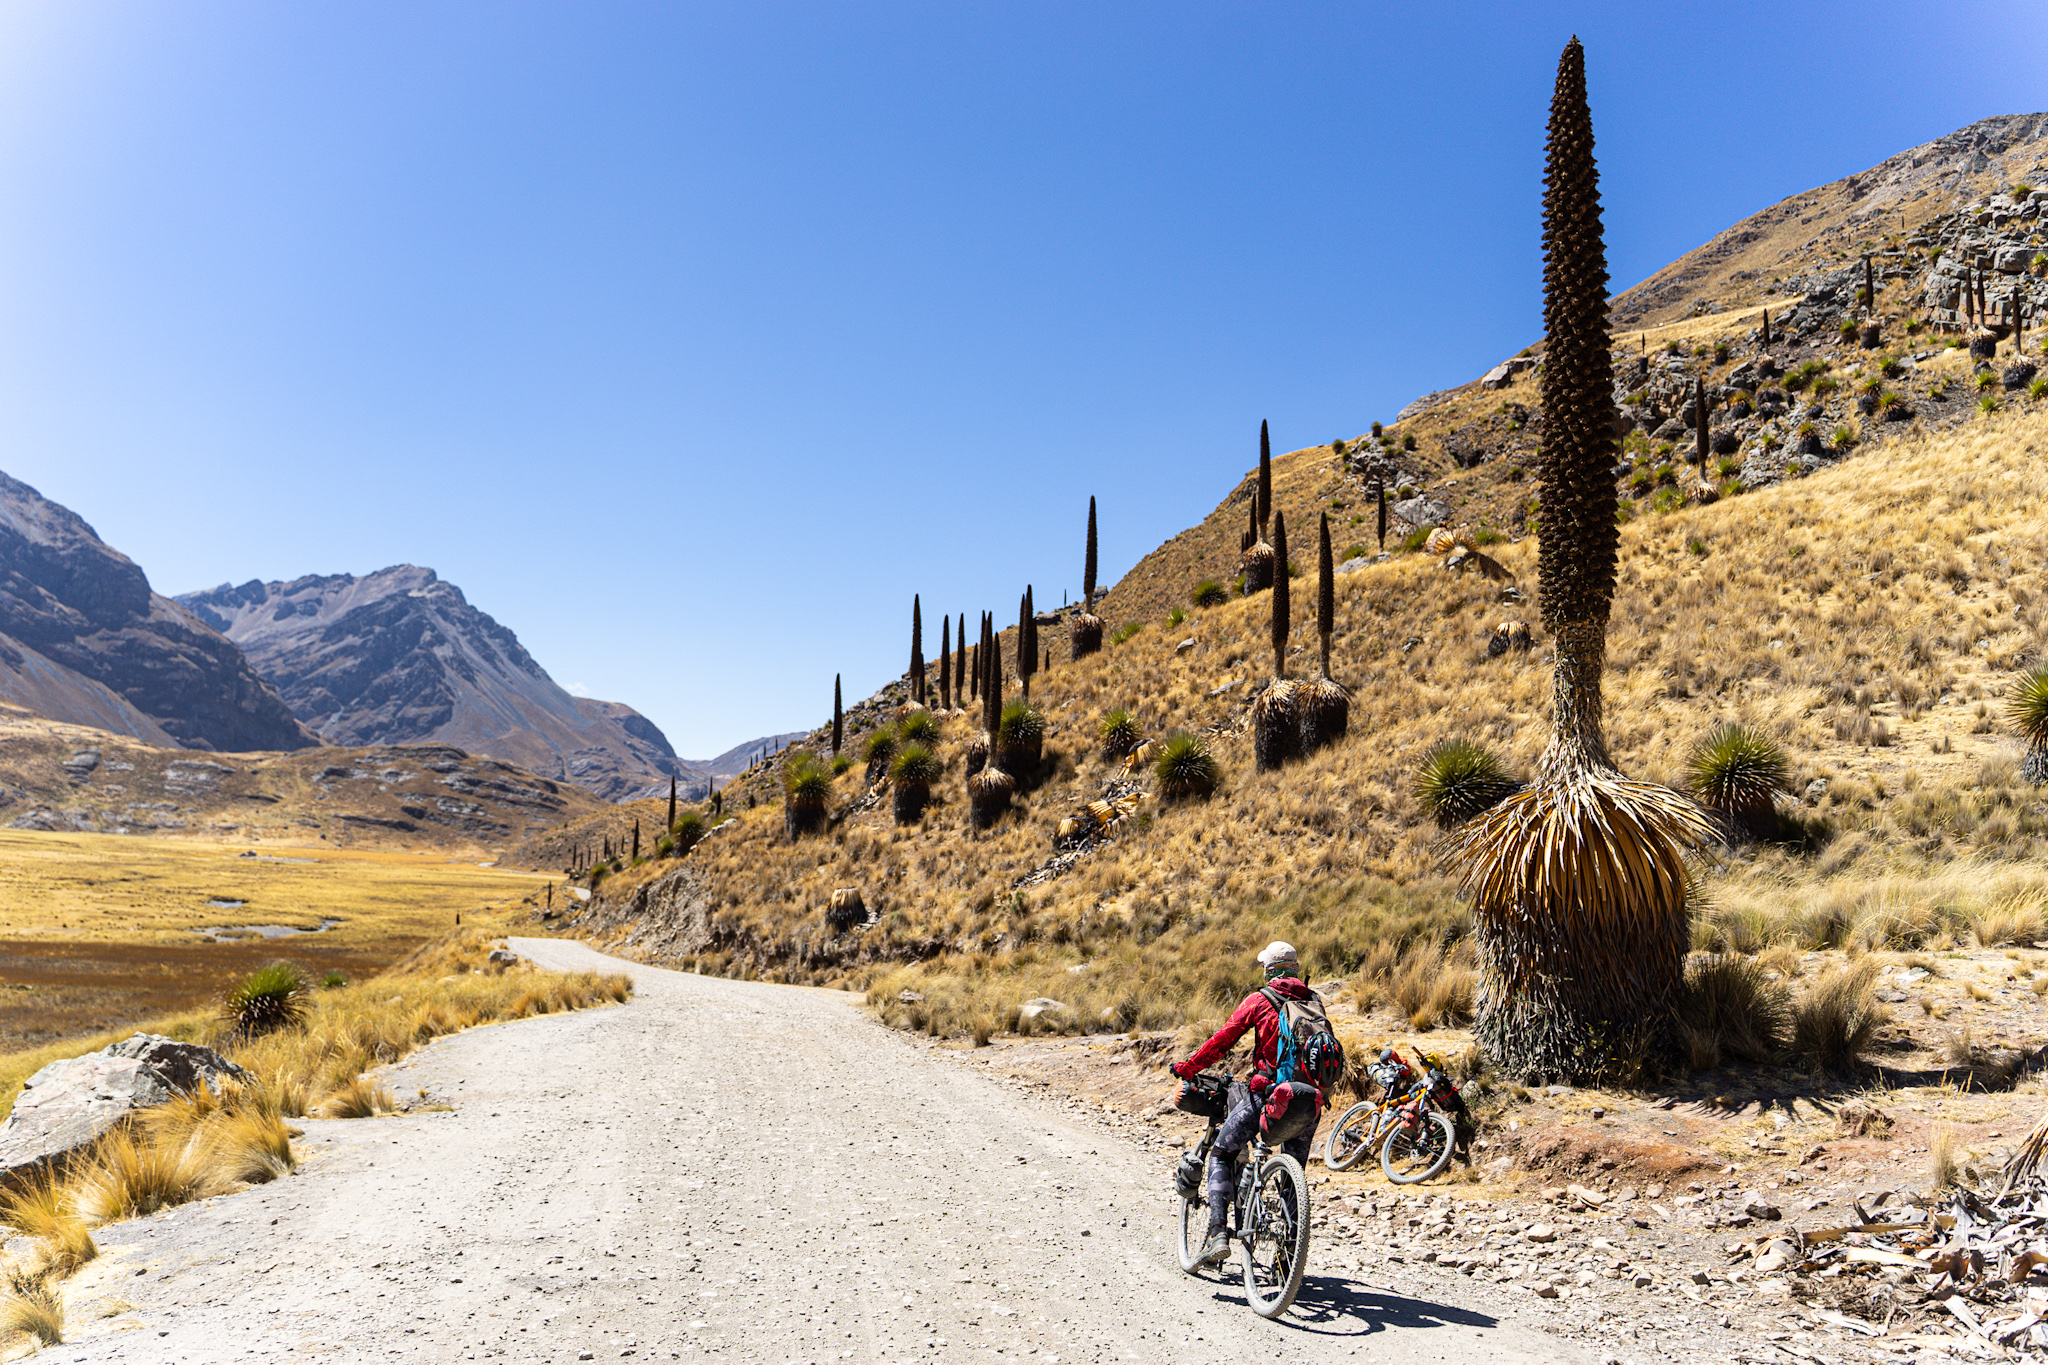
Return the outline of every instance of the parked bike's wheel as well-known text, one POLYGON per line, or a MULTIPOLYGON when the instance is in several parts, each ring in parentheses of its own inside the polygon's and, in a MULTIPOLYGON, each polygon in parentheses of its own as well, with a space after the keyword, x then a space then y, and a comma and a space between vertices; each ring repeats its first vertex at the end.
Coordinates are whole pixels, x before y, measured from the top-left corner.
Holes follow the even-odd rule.
POLYGON ((1431 1110, 1414 1127, 1399 1122, 1388 1135, 1382 1147, 1380 1158, 1383 1170, 1389 1180, 1398 1184, 1418 1183, 1439 1174, 1448 1164, 1455 1144, 1455 1127, 1449 1115, 1431 1110))
POLYGON ((1246 1228, 1239 1256, 1248 1303, 1259 1316, 1270 1319, 1283 1315, 1299 1292, 1305 1270, 1308 1241, 1308 1188, 1302 1168, 1293 1158, 1283 1154, 1270 1157, 1260 1166, 1252 1198, 1250 1227, 1246 1228))
POLYGON ((1372 1101, 1360 1101, 1345 1111, 1330 1129, 1325 1146, 1325 1165, 1332 1170, 1348 1170, 1368 1151, 1372 1134, 1373 1119, 1376 1107, 1372 1101))
POLYGON ((1207 1226, 1207 1206, 1202 1200, 1181 1199, 1178 1213, 1178 1255, 1181 1270, 1191 1275, 1196 1274, 1201 1251, 1206 1242, 1207 1226))

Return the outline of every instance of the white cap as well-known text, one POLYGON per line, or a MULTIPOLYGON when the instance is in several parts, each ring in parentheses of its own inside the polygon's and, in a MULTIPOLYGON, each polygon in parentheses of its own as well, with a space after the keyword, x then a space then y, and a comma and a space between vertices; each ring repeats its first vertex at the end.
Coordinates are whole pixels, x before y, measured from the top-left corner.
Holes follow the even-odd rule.
POLYGON ((1274 941, 1258 954, 1257 961, 1262 968, 1269 969, 1281 963, 1294 963, 1298 960, 1296 951, 1292 945, 1282 941, 1274 941))

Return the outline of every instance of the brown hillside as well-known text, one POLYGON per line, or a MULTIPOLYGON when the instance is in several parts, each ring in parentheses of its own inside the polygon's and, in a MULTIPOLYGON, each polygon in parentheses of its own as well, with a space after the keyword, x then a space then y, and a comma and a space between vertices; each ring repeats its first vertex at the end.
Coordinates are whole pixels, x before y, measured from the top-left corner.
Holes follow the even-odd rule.
POLYGON ((1865 243, 1905 236, 1938 216, 2021 181, 2048 182, 2048 113, 1988 117, 1936 140, 1899 153, 1876 166, 1787 199, 1745 219, 1617 297, 1613 316, 1617 329, 1673 322, 1702 306, 1736 310, 1770 302, 1778 283, 1865 243))
MULTIPOLYGON (((1484 642, 1504 618, 1538 624, 1533 605, 1503 601, 1503 586, 1412 552, 1340 573, 1335 675, 1353 691, 1352 734, 1342 745, 1273 774, 1253 774, 1244 722, 1248 694, 1269 674, 1265 595, 1198 612, 1173 631, 1155 620, 1123 644, 1040 677, 1032 694, 1046 716, 1050 777, 988 835, 967 832, 960 757, 973 725, 965 714, 944 716, 938 801, 918 825, 897 828, 856 767, 836 781, 830 832, 792 844, 783 833, 775 764, 740 777, 725 793, 730 822, 681 863, 655 862, 609 879, 586 926, 632 938, 640 953, 720 971, 802 981, 871 981, 879 963, 942 958, 932 990, 986 980, 1009 1002, 1046 992, 1130 1022, 1169 1023, 1211 1007, 1238 984, 1234 951, 1282 931, 1316 954, 1317 972, 1350 971, 1376 939, 1458 927, 1458 898, 1432 871, 1432 837, 1409 790, 1415 761, 1430 741, 1453 734, 1485 741, 1526 773, 1548 732, 1549 678, 1541 629, 1533 652, 1488 659, 1484 642), (1214 799, 1170 807, 1147 801, 1116 837, 1075 859, 1056 856, 1059 819, 1114 787, 1115 769, 1094 755, 1097 719, 1118 704, 1136 710, 1148 735, 1182 726, 1210 733, 1225 779, 1214 799), (878 919, 867 930, 833 936, 822 921, 832 888, 859 885, 878 919)), ((1957 914, 1985 896, 2043 897, 2048 805, 2020 780, 1993 711, 2015 668, 2048 645, 2048 544, 2033 494, 2048 471, 2048 415, 2024 412, 1941 432, 1906 431, 1847 463, 1749 495, 1637 518, 1625 527, 1610 652, 1608 733, 1627 772, 1677 783, 1687 747, 1717 721, 1742 718, 1778 736, 1795 759, 1793 789, 1826 846, 1817 854, 1744 852, 1715 874, 1709 890, 1730 916, 1776 922, 1839 901, 1840 930, 1886 908, 1891 878, 1962 857, 2012 865, 2024 885, 1992 878, 1942 893, 1957 914)), ((1303 528, 1347 491, 1326 449, 1276 460, 1276 504, 1303 528)), ((1156 556, 1119 587, 1171 602, 1207 563, 1190 535, 1186 561, 1156 556)), ((1315 634, 1297 605, 1293 671, 1308 671, 1315 634)), ((1494 547, 1510 572, 1533 575, 1533 545, 1494 547)), ((861 715, 854 742, 887 710, 886 696, 861 715)), ((1730 929, 1717 917, 1702 926, 1707 942, 1730 929)), ((1311 604, 1312 563, 1294 598, 1311 604)))
POLYGON ((321 748, 285 753, 211 753, 153 747, 128 737, 44 719, 0 704, 0 824, 19 830, 130 834, 373 848, 428 847, 486 855, 604 805, 582 790, 441 744, 321 748))

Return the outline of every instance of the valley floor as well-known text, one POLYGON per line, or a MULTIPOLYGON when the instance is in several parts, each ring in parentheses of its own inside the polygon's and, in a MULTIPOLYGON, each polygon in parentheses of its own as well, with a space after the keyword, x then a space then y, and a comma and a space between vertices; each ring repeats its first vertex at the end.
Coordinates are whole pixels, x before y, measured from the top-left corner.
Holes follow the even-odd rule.
MULTIPOLYGON (((1095 1107, 1024 1096, 862 1016, 850 996, 630 967, 637 990, 630 1004, 479 1029, 434 1043, 384 1077, 396 1089, 453 1107, 378 1120, 308 1123, 301 1174, 250 1191, 104 1230, 103 1256, 66 1285, 72 1342, 42 1353, 50 1361, 729 1359, 739 1361, 1290 1361, 1354 1355, 1394 1360, 1595 1361, 1600 1353, 1532 1327, 1539 1299, 1425 1266, 1393 1277, 1319 1242, 1297 1308, 1278 1325, 1251 1316, 1234 1281, 1183 1277, 1170 1249, 1171 1161, 1130 1138, 1133 1122, 1095 1107)), ((1715 1315, 1689 1304, 1669 1310, 1669 1344, 1618 1340, 1627 1359, 1690 1358, 1715 1315)), ((620 966, 574 942, 516 938, 512 946, 547 968, 620 966)))

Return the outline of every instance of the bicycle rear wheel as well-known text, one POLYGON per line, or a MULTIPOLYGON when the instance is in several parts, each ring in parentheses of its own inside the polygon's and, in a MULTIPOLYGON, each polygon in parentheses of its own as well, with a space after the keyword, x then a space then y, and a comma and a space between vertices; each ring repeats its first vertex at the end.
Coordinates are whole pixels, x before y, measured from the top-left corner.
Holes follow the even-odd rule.
POLYGON ((1251 1202, 1251 1224, 1244 1232, 1240 1262, 1248 1303, 1259 1316, 1270 1319, 1283 1315, 1299 1292, 1305 1270, 1308 1241, 1308 1188, 1302 1168, 1292 1157, 1282 1154, 1270 1157, 1260 1166, 1251 1202))
POLYGON ((1376 1106, 1370 1101, 1361 1101, 1348 1108, 1331 1127, 1325 1143, 1325 1165, 1332 1170, 1348 1170, 1367 1152, 1372 1132, 1372 1122, 1376 1106))
POLYGON ((1398 1184, 1418 1183, 1439 1174, 1449 1163, 1455 1141, 1455 1128, 1449 1116, 1439 1111, 1429 1111, 1412 1127, 1405 1123, 1397 1123, 1383 1144, 1380 1158, 1383 1170, 1389 1180, 1398 1184))

